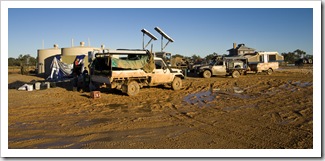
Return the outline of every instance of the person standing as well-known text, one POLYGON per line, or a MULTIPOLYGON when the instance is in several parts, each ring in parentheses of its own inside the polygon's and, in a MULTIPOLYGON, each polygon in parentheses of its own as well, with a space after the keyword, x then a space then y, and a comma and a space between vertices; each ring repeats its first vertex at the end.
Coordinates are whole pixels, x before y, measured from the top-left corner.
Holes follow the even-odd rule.
POLYGON ((86 66, 85 68, 84 66, 84 69, 82 73, 83 79, 83 83, 82 81, 83 87, 83 91, 86 91, 87 89, 88 86, 89 88, 89 73, 86 66))

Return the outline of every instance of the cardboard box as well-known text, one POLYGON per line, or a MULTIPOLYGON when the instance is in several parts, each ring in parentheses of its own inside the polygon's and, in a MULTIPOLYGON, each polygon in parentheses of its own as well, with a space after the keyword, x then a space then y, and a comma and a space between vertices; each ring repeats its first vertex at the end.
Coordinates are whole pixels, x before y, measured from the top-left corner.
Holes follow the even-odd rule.
POLYGON ((96 98, 100 98, 101 96, 100 95, 100 91, 91 91, 90 93, 90 97, 94 99, 96 98))

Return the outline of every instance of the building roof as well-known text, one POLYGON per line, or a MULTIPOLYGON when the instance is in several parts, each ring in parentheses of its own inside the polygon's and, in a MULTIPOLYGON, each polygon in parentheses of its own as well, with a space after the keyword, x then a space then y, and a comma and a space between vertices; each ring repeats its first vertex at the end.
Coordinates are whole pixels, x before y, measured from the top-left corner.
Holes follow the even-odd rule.
POLYGON ((255 51, 255 49, 254 48, 246 47, 245 44, 238 44, 238 45, 235 49, 233 48, 226 51, 236 50, 234 49, 241 50, 246 50, 255 51))

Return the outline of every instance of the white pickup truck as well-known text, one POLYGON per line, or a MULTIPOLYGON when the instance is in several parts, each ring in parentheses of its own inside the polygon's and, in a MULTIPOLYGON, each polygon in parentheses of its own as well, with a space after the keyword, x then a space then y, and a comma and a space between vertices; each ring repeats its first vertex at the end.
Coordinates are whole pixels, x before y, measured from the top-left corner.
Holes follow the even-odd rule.
POLYGON ((173 90, 180 90, 182 86, 182 80, 184 77, 181 70, 177 69, 173 69, 166 65, 162 58, 153 57, 153 54, 146 50, 132 50, 122 49, 120 50, 114 50, 96 54, 94 59, 90 66, 90 74, 91 79, 90 86, 97 86, 105 84, 108 87, 112 89, 116 89, 120 90, 130 96, 134 96, 138 94, 140 89, 144 86, 155 86, 159 85, 166 84, 170 85, 173 90), (121 57, 122 55, 127 57, 121 57))
POLYGON ((194 69, 198 75, 199 75, 205 78, 209 78, 214 75, 231 76, 234 78, 239 78, 239 76, 246 73, 247 69, 247 59, 244 57, 220 57, 217 59, 213 60, 210 64, 206 65, 199 66, 194 69))

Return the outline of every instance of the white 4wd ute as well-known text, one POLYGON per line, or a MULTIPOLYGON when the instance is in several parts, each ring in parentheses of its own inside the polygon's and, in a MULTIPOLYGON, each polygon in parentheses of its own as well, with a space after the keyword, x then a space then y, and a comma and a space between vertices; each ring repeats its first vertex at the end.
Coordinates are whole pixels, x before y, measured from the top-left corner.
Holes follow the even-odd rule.
POLYGON ((231 76, 234 78, 238 78, 241 75, 246 73, 247 69, 247 59, 243 57, 225 57, 223 58, 214 60, 208 65, 206 65, 200 66, 195 69, 197 74, 200 75, 205 78, 209 78, 214 75, 231 76))
POLYGON ((162 58, 153 57, 153 54, 147 50, 117 50, 100 53, 95 54, 95 60, 91 63, 90 68, 91 79, 90 86, 105 84, 107 86, 112 89, 116 89, 120 90, 130 96, 134 96, 138 94, 140 89, 145 86, 155 86, 165 84, 169 84, 173 90, 180 90, 182 86, 182 80, 184 77, 181 70, 177 69, 173 69, 166 65, 162 58), (121 57, 122 55, 127 57, 121 57))

